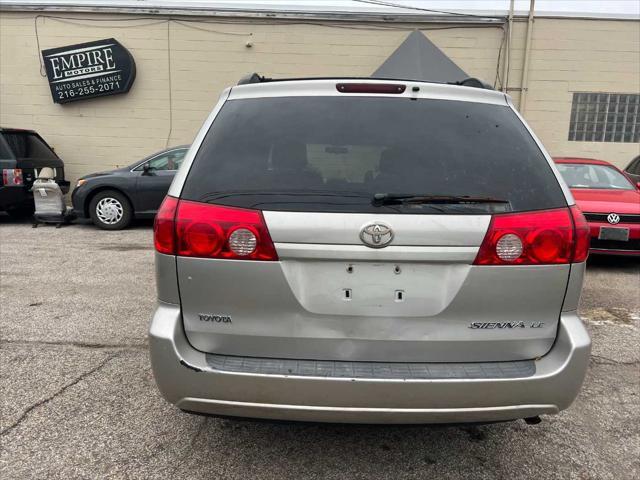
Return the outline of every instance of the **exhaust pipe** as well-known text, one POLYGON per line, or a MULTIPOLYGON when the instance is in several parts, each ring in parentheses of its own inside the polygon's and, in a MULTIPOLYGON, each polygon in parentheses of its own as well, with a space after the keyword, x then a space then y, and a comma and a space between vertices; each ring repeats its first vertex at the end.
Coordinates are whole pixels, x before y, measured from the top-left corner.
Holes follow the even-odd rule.
POLYGON ((541 418, 538 416, 533 416, 535 417, 530 417, 524 418, 525 423, 528 425, 535 425, 541 423, 541 418))

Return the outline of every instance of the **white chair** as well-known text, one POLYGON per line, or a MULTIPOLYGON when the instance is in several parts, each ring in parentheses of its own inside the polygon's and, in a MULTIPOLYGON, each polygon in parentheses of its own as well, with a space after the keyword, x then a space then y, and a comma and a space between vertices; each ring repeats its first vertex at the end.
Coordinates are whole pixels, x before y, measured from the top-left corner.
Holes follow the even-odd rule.
POLYGON ((34 182, 31 191, 33 192, 35 208, 34 219, 34 228, 39 223, 55 223, 58 227, 63 223, 69 220, 67 213, 67 208, 64 199, 64 195, 54 179, 55 175, 52 168, 46 167, 41 169, 36 180, 34 182))

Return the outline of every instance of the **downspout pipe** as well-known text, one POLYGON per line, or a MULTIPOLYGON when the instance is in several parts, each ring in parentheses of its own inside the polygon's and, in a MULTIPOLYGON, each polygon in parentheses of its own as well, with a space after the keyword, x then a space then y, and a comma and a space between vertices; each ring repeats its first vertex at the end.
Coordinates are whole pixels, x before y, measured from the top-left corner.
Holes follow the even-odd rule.
POLYGON ((524 115, 524 112, 526 108, 526 104, 528 88, 528 79, 530 59, 531 42, 534 22, 535 0, 530 0, 530 5, 528 18, 526 40, 524 56, 523 68, 521 86, 521 93, 519 103, 519 112, 524 115))
POLYGON ((507 36, 506 47, 504 57, 503 67, 502 82, 502 91, 507 94, 508 90, 508 83, 510 60, 511 55, 512 37, 514 6, 515 0, 510 0, 510 5, 508 17, 507 36))

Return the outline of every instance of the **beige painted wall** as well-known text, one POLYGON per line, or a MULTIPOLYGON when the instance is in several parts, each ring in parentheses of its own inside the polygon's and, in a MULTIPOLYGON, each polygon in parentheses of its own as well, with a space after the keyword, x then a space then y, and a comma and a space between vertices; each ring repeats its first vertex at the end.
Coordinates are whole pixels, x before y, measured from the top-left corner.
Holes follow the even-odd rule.
MULTIPOLYGON (((50 142, 65 161, 69 180, 94 171, 128 164, 166 146, 190 142, 223 88, 234 83, 244 74, 255 70, 273 77, 369 75, 392 53, 414 26, 402 26, 403 30, 378 29, 364 24, 354 28, 328 26, 271 24, 247 20, 246 24, 166 22, 166 17, 118 17, 94 14, 55 14, 67 19, 39 18, 38 23, 40 50, 114 36, 133 53, 137 65, 137 79, 129 94, 60 105, 53 104, 46 79, 40 75, 39 54, 34 26, 35 14, 27 12, 0 12, 0 125, 36 129, 50 142), (170 48, 171 97, 169 93, 169 44, 170 48), (244 47, 250 37, 253 48, 244 47)), ((621 166, 639 153, 640 144, 567 142, 572 92, 581 91, 640 93, 640 22, 626 21, 537 19, 534 27, 528 97, 525 116, 553 155, 584 155, 608 159, 621 166)), ((466 28, 442 29, 442 25, 421 25, 427 36, 468 73, 494 83, 498 52, 503 35, 500 28, 466 28)), ((517 22, 514 29, 509 87, 520 88, 526 23, 517 22)), ((512 91, 517 105, 519 92, 512 91)))

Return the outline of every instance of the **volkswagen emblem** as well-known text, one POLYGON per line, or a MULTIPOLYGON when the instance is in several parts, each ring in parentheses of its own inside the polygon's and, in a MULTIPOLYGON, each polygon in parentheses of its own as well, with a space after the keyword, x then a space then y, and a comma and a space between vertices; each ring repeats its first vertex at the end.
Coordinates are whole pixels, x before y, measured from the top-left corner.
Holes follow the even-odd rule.
POLYGON ((620 217, 618 214, 614 213, 610 213, 607 217, 607 220, 610 224, 614 225, 619 223, 620 221, 620 217))
POLYGON ((382 248, 388 245, 392 241, 394 236, 391 228, 387 225, 382 223, 377 222, 365 225, 360 232, 360 240, 367 246, 373 248, 382 248))

